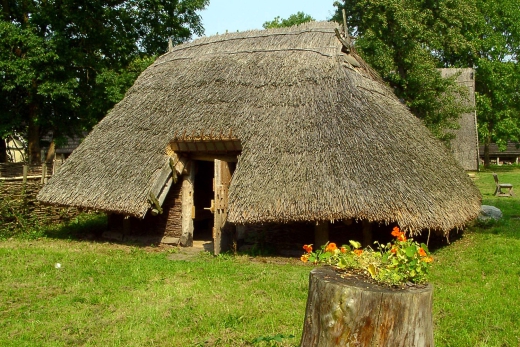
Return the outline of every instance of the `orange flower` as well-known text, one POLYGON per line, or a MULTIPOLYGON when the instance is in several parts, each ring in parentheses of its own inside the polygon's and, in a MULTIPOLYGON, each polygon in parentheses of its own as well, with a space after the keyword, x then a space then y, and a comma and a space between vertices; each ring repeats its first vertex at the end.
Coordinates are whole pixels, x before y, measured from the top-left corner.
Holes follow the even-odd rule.
POLYGON ((333 253, 337 248, 336 244, 334 243, 329 243, 326 248, 325 251, 325 252, 329 252, 333 253))
POLYGON ((302 255, 301 257, 301 261, 305 263, 306 262, 308 261, 309 256, 307 255, 302 255))
POLYGON ((399 228, 397 226, 393 228, 391 235, 397 238, 398 241, 405 241, 408 239, 405 236, 404 232, 401 232, 399 228))
POLYGON ((311 253, 312 251, 312 245, 304 245, 303 248, 307 253, 311 253))
POLYGON ((397 237, 401 235, 402 234, 399 228, 399 226, 398 228, 397 226, 393 228, 391 235, 395 237, 397 237))
POLYGON ((347 251, 348 250, 344 247, 341 247, 340 249, 341 253, 346 253, 347 251))
POLYGON ((359 249, 357 249, 353 251, 357 256, 360 256, 363 252, 363 250, 359 249))
POLYGON ((395 254, 397 252, 397 248, 396 247, 392 247, 390 251, 391 253, 395 254))
POLYGON ((419 248, 419 254, 421 257, 425 257, 427 255, 423 248, 421 248, 423 247, 419 248))

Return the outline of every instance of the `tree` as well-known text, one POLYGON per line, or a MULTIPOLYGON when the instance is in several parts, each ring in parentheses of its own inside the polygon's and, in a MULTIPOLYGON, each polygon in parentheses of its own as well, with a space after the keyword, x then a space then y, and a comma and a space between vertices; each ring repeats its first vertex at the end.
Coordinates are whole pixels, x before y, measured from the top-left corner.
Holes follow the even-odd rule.
POLYGON ((406 0, 402 1, 384 0, 373 1, 367 0, 343 0, 343 4, 336 2, 337 11, 333 19, 342 23, 341 9, 346 9, 347 20, 351 34, 357 35, 356 48, 360 50, 368 63, 378 71, 382 78, 392 86, 397 96, 405 102, 412 112, 424 122, 436 136, 444 140, 451 139, 452 133, 446 129, 457 127, 456 120, 465 108, 458 98, 452 95, 462 95, 461 87, 456 86, 453 79, 443 79, 437 69, 441 65, 437 55, 442 49, 444 40, 450 42, 457 40, 466 43, 457 33, 442 33, 445 28, 457 25, 458 21, 457 17, 463 9, 452 12, 446 11, 441 2, 421 0, 406 0), (446 35, 450 35, 451 39, 447 39, 446 35), (438 6, 437 10, 431 9, 438 6))
POLYGON ((278 16, 273 19, 272 21, 268 21, 263 24, 263 28, 266 29, 275 28, 288 27, 299 24, 316 20, 309 15, 300 11, 295 14, 290 15, 287 19, 283 19, 278 16))
POLYGON ((484 144, 484 163, 487 168, 490 164, 489 151, 489 144, 495 141, 501 150, 505 150, 508 140, 520 142, 520 69, 517 64, 520 50, 520 27, 518 19, 520 18, 520 4, 515 0, 498 0, 490 2, 483 0, 477 0, 476 5, 480 14, 480 29, 475 40, 478 45, 473 59, 477 72, 477 77, 476 81, 478 126, 480 142, 484 144))
POLYGON ((175 43, 181 43, 189 39, 193 33, 202 35, 201 17, 195 12, 207 6, 208 0, 115 0, 111 1, 91 0, 48 0, 44 1, 26 0, 3 0, 0 4, 1 13, 0 30, 0 139, 12 133, 27 133, 30 161, 40 162, 39 135, 52 129, 57 136, 77 134, 89 129, 103 117, 109 108, 122 98, 126 90, 143 69, 152 62, 155 55, 166 51, 168 37, 175 43))
POLYGON ((518 56, 520 29, 518 25, 520 10, 517 0, 499 0, 490 2, 483 0, 444 0, 440 1, 422 0, 342 0, 335 3, 337 10, 333 20, 342 22, 341 9, 346 10, 350 33, 357 36, 356 45, 367 60, 395 90, 397 95, 405 101, 413 113, 423 120, 437 136, 448 139, 449 133, 444 129, 452 127, 461 111, 456 98, 446 98, 457 90, 451 81, 442 80, 436 69, 442 67, 472 67, 476 69, 477 110, 480 137, 486 145, 491 141, 504 142, 511 138, 517 138, 520 126, 518 107, 518 92, 511 92, 514 86, 518 86, 518 69, 515 64, 518 56))

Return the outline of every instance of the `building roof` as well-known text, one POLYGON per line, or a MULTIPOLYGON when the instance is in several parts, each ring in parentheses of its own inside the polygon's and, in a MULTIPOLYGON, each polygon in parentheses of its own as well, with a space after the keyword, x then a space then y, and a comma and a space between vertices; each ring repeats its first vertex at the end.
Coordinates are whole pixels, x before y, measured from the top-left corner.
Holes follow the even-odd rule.
MULTIPOLYGON (((513 158, 520 157, 520 143, 512 141, 508 141, 505 148, 502 152, 499 147, 496 143, 489 143, 489 155, 493 157, 498 157, 513 158)), ((485 148, 483 144, 480 148, 480 155, 483 159, 484 156, 485 148)))
POLYGON ((157 184, 168 157, 168 142, 182 134, 231 134, 240 140, 242 150, 229 189, 229 221, 233 223, 249 223, 359 219, 397 224, 413 233, 425 229, 448 230, 461 226, 478 215, 480 208, 480 193, 449 152, 407 109, 355 53, 347 55, 335 32, 336 24, 328 22, 315 22, 296 27, 234 33, 202 38, 173 48, 142 73, 124 97, 91 132, 37 197, 43 202, 104 210, 143 218, 150 207, 148 194, 157 184))

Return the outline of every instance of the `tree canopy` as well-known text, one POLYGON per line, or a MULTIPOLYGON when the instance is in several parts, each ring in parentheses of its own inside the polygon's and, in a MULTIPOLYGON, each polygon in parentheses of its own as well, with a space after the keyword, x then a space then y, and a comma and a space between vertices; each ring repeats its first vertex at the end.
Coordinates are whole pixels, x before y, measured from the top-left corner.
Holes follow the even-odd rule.
POLYGON ((350 33, 356 37, 356 47, 364 53, 364 57, 395 90, 398 96, 403 99, 414 113, 439 137, 446 138, 450 135, 444 129, 452 127, 460 111, 455 98, 446 98, 457 91, 451 80, 443 81, 436 69, 443 67, 472 67, 476 69, 477 112, 479 124, 479 135, 483 143, 495 142, 504 143, 509 139, 520 140, 520 108, 518 94, 519 76, 517 62, 520 43, 520 3, 516 0, 487 1, 483 0, 444 0, 440 1, 420 0, 342 0, 334 2, 337 9, 334 20, 342 22, 341 9, 346 10, 350 33))
POLYGON ((265 29, 285 27, 288 27, 299 24, 316 20, 309 15, 300 11, 295 14, 290 15, 287 19, 283 19, 279 16, 275 17, 272 21, 267 21, 263 24, 263 28, 265 29))
POLYGON ((34 161, 39 161, 39 135, 53 129, 56 136, 72 135, 89 129, 100 120, 114 103, 119 101, 141 71, 153 61, 155 55, 166 52, 169 37, 175 43, 181 43, 191 38, 192 34, 202 35, 203 31, 200 16, 196 13, 208 4, 208 0, 117 0, 111 1, 89 0, 48 0, 44 1, 26 0, 3 0, 0 4, 0 139, 13 132, 27 133, 30 158, 34 161))

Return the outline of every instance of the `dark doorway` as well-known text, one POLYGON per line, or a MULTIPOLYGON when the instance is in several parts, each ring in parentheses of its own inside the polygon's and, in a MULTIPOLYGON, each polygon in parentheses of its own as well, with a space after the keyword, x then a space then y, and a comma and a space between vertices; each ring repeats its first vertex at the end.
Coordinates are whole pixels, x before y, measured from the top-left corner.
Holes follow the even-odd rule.
POLYGON ((214 199, 213 185, 214 171, 214 161, 195 161, 196 170, 194 184, 194 204, 196 209, 194 223, 194 240, 200 240, 205 241, 212 240, 213 217, 213 213, 208 209, 211 205, 211 200, 214 199))

